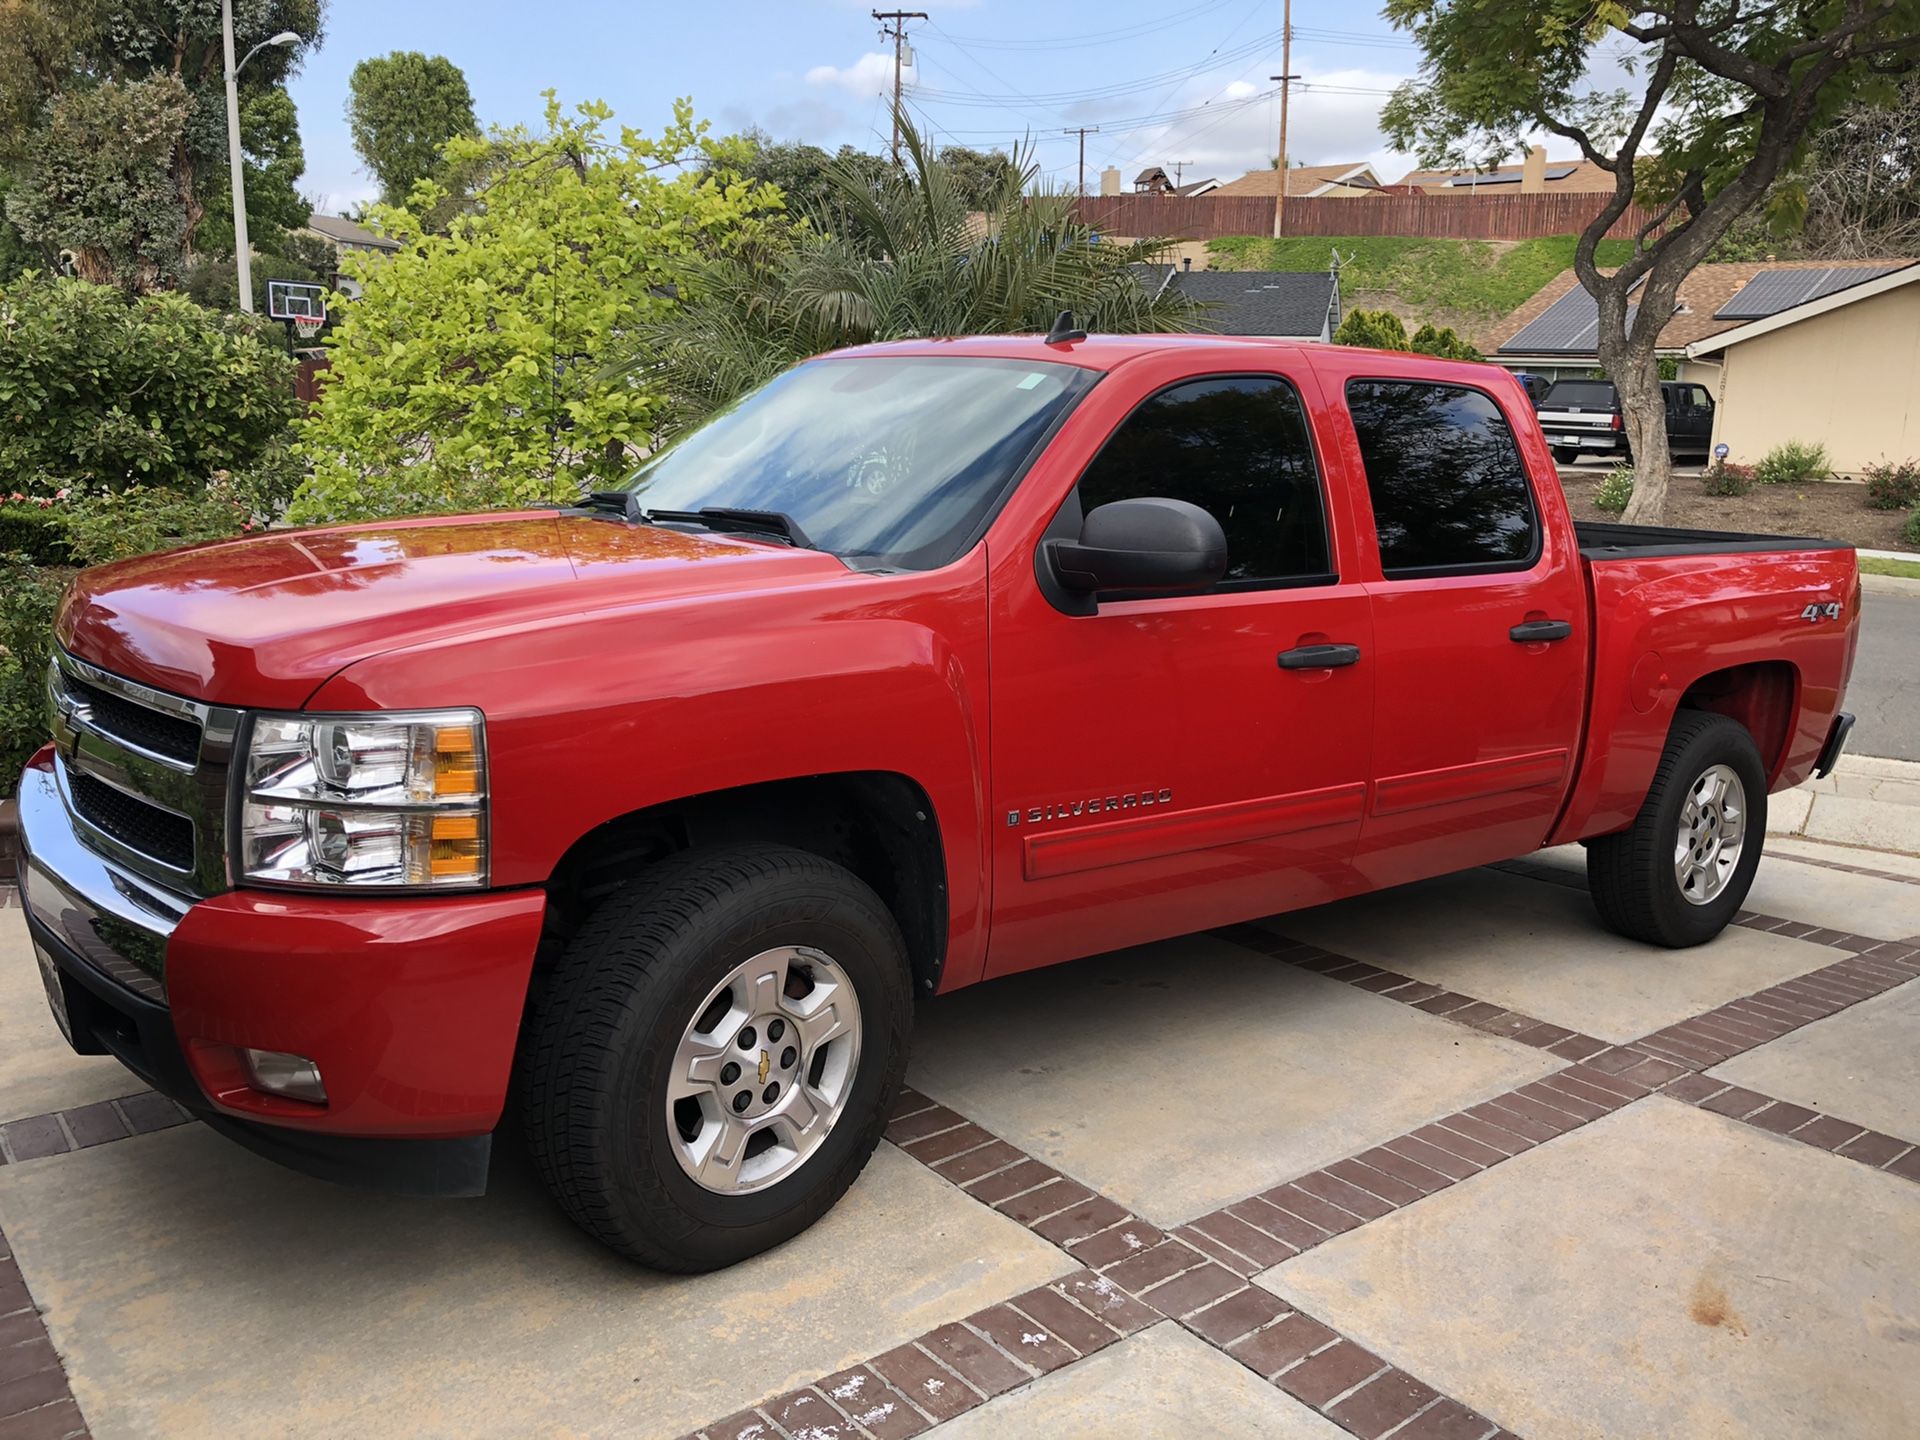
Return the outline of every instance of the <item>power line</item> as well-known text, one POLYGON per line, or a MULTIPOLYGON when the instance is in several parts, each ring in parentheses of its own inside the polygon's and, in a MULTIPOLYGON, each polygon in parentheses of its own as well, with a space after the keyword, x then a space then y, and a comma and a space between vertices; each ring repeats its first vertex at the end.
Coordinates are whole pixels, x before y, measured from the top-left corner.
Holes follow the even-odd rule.
POLYGON ((1001 37, 957 35, 943 32, 952 42, 986 49, 1009 50, 1036 50, 1085 48, 1127 40, 1189 23, 1201 16, 1230 4, 1233 0, 1210 0, 1183 13, 1102 32, 1091 32, 1065 37, 1010 39, 1001 37))

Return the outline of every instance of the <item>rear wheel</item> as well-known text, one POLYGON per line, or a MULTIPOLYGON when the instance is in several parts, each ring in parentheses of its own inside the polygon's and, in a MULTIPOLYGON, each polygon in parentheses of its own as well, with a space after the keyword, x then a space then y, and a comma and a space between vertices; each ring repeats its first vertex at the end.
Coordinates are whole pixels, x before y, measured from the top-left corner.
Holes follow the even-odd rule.
POLYGON ((749 845, 681 855, 659 862, 591 914, 531 1001, 522 1048, 522 1100, 529 1145, 537 1166, 564 1211, 582 1228, 624 1255, 661 1269, 699 1272, 733 1263, 796 1235, 827 1211, 854 1181, 876 1145, 905 1066, 913 1002, 905 948, 893 917, 869 887, 839 865, 783 846, 749 845))
POLYGON ((1557 465, 1570 466, 1578 460, 1579 452, 1577 448, 1569 447, 1553 447, 1550 454, 1557 465))
POLYGON ((1731 921, 1748 893, 1763 850, 1767 810, 1765 776, 1758 750, 1746 729, 1726 716, 1689 711, 1676 719, 1642 808, 1629 830, 1593 840, 1588 848, 1588 887, 1603 923, 1622 935, 1673 949, 1711 941, 1731 921))

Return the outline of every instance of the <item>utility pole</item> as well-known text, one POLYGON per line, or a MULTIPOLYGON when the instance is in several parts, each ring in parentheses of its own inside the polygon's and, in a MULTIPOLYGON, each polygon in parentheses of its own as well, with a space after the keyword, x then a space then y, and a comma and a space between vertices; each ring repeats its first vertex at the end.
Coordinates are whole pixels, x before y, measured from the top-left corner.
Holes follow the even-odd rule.
POLYGON ((1083 199, 1086 195, 1084 179, 1085 157, 1085 136, 1090 133, 1099 133, 1099 126, 1084 126, 1065 129, 1060 133, 1079 136, 1079 153, 1077 195, 1083 199))
POLYGON ((1183 181, 1184 165, 1194 162, 1175 161, 1175 187, 1177 191, 1183 181))
POLYGON ((905 42, 905 24, 908 20, 929 18, 926 12, 913 12, 895 11, 889 12, 871 11, 872 18, 882 23, 882 34, 890 34, 894 42, 893 120, 891 150, 894 164, 898 166, 900 162, 900 119, 902 99, 902 77, 905 42), (890 30, 886 22, 893 22, 890 30))
POLYGON ((237 74, 231 0, 222 0, 222 36, 226 109, 230 159, 230 177, 239 306, 243 313, 254 313, 254 304, 251 286, 250 249, 245 203, 237 96, 237 74))
POLYGON ((1291 0, 1285 0, 1283 12, 1283 53, 1282 74, 1269 77, 1281 85, 1278 147, 1278 183, 1276 191, 1273 231, 1273 238, 1279 239, 1284 233, 1284 204, 1288 182, 1288 118, 1290 83, 1297 77, 1291 73, 1290 55, 1291 33, 1291 0))

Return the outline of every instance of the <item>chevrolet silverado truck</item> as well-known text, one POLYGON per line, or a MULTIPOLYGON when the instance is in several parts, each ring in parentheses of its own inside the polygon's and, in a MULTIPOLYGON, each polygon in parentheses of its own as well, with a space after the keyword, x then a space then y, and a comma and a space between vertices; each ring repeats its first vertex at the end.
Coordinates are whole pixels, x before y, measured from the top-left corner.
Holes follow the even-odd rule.
POLYGON ((1599 920, 1633 940, 1677 948, 1710 940, 1733 918, 1760 862, 1769 794, 1831 767, 1851 723, 1840 707, 1856 644, 1860 594, 1852 549, 1817 541, 1572 523, 1528 397, 1500 368, 1358 349, 1204 337, 1096 338, 1055 335, 886 343, 801 363, 652 458, 622 487, 562 508, 267 533, 85 571, 58 612, 49 744, 20 784, 25 912, 55 1016, 78 1052, 110 1055, 231 1138, 311 1174, 427 1194, 479 1194, 507 1107, 560 1207, 588 1232, 635 1260, 680 1271, 722 1266, 797 1234, 850 1187, 876 1144, 906 1064, 916 1000, 1000 976, 1584 841, 1599 920))

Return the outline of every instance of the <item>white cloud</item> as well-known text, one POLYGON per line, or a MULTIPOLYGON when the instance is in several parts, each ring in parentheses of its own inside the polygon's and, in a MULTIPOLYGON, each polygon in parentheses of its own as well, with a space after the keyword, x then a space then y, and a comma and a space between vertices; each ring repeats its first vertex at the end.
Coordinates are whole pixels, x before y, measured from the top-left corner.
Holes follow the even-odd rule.
MULTIPOLYGON (((894 81, 894 58, 891 52, 868 52, 846 68, 820 64, 806 71, 805 78, 809 85, 838 87, 862 97, 891 92, 894 81)), ((910 64, 903 72, 909 83, 915 74, 910 64)))

